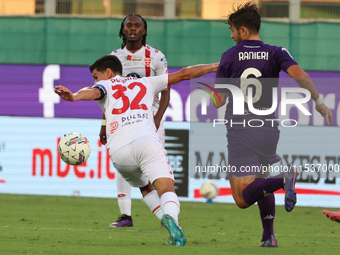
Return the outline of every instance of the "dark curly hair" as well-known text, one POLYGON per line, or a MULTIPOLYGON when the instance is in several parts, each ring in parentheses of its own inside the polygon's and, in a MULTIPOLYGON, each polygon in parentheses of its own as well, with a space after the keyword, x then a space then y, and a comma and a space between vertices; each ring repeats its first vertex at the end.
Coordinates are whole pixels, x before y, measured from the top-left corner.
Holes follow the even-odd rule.
POLYGON ((143 17, 141 15, 137 14, 130 14, 124 18, 121 24, 121 28, 119 32, 119 37, 124 39, 121 45, 122 50, 125 47, 126 43, 126 38, 123 32, 124 26, 124 22, 130 17, 134 16, 138 17, 143 21, 144 25, 145 33, 142 38, 142 43, 145 47, 146 43, 147 29, 147 23, 143 17))
POLYGON ((246 4, 237 6, 237 8, 233 13, 229 15, 228 20, 227 22, 229 26, 233 25, 236 29, 240 29, 242 26, 246 27, 249 31, 251 33, 258 33, 260 29, 261 23, 261 15, 259 7, 255 3, 251 2, 247 2, 246 4))

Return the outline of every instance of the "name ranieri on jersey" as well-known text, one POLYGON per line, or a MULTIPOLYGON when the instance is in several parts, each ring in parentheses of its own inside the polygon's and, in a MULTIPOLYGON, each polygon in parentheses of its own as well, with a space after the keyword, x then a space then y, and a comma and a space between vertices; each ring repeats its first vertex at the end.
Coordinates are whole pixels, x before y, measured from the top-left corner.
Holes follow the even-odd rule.
POLYGON ((239 59, 239 61, 245 60, 249 60, 253 59, 258 60, 268 60, 268 52, 262 51, 257 52, 253 52, 249 51, 251 52, 240 52, 238 53, 239 59))

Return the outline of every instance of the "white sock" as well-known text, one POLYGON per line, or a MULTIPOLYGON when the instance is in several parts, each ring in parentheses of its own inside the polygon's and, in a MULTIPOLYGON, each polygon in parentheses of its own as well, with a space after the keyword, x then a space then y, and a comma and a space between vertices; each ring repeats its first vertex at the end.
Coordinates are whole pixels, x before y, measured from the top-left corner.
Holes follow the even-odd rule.
POLYGON ((161 201, 162 211, 163 209, 164 214, 168 214, 173 217, 176 221, 178 224, 178 216, 180 212, 180 203, 177 194, 173 192, 167 192, 163 194, 160 199, 161 201))
POLYGON ((143 198, 143 200, 155 216, 156 216, 160 221, 164 213, 161 207, 160 200, 158 194, 156 190, 154 190, 150 192, 143 198))
POLYGON ((118 200, 118 204, 120 211, 122 215, 124 214, 130 216, 131 216, 131 189, 132 189, 129 183, 118 173, 117 174, 117 188, 118 200))

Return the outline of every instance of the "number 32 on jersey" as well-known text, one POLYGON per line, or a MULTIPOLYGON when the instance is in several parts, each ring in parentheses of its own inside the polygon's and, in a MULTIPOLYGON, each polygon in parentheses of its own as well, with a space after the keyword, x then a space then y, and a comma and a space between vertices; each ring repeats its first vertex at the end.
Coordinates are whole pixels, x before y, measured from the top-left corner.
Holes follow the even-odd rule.
POLYGON ((132 83, 126 87, 122 85, 119 84, 112 86, 112 90, 116 90, 112 95, 116 100, 121 99, 124 105, 120 108, 115 108, 112 110, 112 114, 121 114, 125 112, 130 108, 132 110, 137 110, 139 109, 146 110, 149 108, 144 104, 140 104, 141 100, 142 100, 146 93, 146 88, 142 83, 138 82, 134 82, 132 83), (134 98, 130 101, 129 97, 126 96, 125 93, 128 90, 126 89, 133 90, 136 86, 140 88, 140 90, 134 98))

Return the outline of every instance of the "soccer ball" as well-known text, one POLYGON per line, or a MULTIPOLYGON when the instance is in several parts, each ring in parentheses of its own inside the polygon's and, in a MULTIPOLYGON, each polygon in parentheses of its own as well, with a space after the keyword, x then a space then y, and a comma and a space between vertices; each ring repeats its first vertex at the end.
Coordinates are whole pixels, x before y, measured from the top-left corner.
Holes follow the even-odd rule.
POLYGON ((91 150, 90 144, 88 140, 84 135, 77 133, 73 133, 65 135, 64 136, 60 141, 58 147, 58 152, 61 159, 66 163, 70 165, 79 165, 85 162, 88 158, 90 156, 91 150))
POLYGON ((208 199, 213 199, 218 196, 219 190, 217 186, 213 181, 209 180, 205 182, 204 182, 201 187, 200 190, 201 195, 205 198, 208 199))

